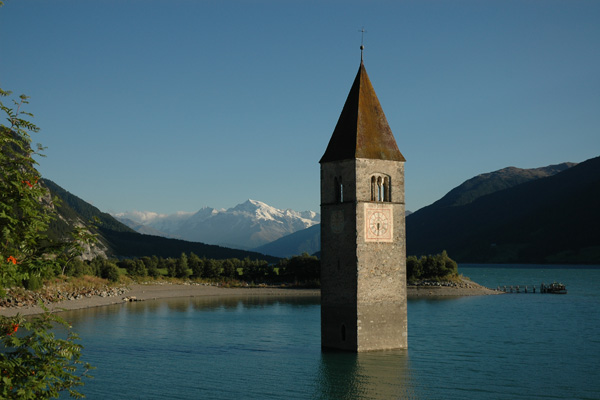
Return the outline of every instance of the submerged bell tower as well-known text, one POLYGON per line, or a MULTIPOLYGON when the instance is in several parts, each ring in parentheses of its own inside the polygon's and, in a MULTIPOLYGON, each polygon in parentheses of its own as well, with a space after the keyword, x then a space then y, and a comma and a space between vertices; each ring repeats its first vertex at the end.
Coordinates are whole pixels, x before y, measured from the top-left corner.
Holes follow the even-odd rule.
POLYGON ((321 348, 359 352, 363 351, 407 348, 406 258, 404 178, 404 158, 398 147, 366 71, 361 55, 361 64, 326 150, 320 161, 321 200, 321 348))

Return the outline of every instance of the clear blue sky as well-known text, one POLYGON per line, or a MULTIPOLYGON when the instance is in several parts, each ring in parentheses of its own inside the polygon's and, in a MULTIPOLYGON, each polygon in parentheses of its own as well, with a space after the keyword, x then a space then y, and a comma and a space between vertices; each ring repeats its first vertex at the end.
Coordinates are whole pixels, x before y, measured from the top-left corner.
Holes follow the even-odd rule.
POLYGON ((401 151, 406 156, 406 208, 414 211, 439 199, 452 188, 475 175, 510 166, 533 168, 566 161, 579 162, 600 155, 600 1, 510 0, 321 1, 63 0, 6 0, 0 11, 0 88, 31 96, 30 109, 42 131, 33 138, 48 147, 39 167, 43 175, 104 211, 197 211, 201 206, 230 207, 251 197, 279 208, 319 211, 319 162, 334 128, 360 62, 360 27, 365 26, 365 65, 401 151))

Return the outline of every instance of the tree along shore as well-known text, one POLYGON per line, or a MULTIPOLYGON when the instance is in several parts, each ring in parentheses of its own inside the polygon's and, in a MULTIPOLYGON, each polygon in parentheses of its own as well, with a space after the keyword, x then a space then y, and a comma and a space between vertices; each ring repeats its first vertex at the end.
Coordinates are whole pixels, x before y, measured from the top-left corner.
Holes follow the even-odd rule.
MULTIPOLYGON (((132 301, 178 297, 201 296, 294 295, 319 295, 320 262, 316 257, 305 254, 281 260, 276 264, 268 264, 265 260, 235 259, 217 260, 201 258, 192 253, 188 255, 183 254, 178 258, 143 257, 138 259, 110 260, 99 257, 90 261, 73 260, 64 270, 67 275, 48 280, 31 290, 24 288, 8 289, 5 297, 0 300, 0 315, 31 314, 42 312, 41 303, 53 310, 86 308, 132 301)), ((499 293, 483 287, 459 275, 457 265, 444 251, 442 254, 407 258, 407 294, 409 298, 448 296, 464 296, 494 294, 499 293)))

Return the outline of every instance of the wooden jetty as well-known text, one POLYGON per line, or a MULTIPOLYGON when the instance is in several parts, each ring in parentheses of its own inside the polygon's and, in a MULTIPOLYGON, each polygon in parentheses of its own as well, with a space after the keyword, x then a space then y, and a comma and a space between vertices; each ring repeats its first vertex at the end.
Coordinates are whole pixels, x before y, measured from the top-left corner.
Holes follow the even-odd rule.
POLYGON ((496 290, 498 291, 502 291, 505 293, 536 293, 536 292, 544 294, 544 293, 555 294, 567 294, 567 290, 565 284, 554 282, 550 284, 541 283, 536 291, 536 285, 522 285, 498 286, 496 290))

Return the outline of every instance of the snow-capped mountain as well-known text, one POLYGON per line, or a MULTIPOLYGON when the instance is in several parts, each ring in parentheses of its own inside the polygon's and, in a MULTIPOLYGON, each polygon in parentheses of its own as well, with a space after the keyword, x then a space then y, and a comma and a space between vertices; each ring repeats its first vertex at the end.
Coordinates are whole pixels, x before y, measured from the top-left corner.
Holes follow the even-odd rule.
POLYGON ((271 242, 287 235, 312 226, 320 222, 320 215, 312 211, 298 212, 290 209, 281 210, 256 200, 249 200, 229 209, 218 209, 205 207, 194 213, 180 212, 176 214, 160 214, 149 212, 126 212, 112 215, 117 219, 138 231, 151 229, 163 236, 179 238, 186 240, 243 249, 251 249, 271 242))

